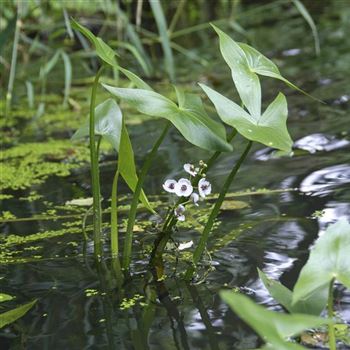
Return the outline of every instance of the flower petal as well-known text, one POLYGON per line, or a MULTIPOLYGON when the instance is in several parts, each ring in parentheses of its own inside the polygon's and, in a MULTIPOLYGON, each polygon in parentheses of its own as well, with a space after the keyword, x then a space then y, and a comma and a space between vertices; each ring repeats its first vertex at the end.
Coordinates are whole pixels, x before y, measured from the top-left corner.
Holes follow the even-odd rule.
POLYGON ((163 186, 164 190, 171 193, 175 193, 175 188, 177 183, 176 180, 171 179, 167 179, 162 186, 163 186))

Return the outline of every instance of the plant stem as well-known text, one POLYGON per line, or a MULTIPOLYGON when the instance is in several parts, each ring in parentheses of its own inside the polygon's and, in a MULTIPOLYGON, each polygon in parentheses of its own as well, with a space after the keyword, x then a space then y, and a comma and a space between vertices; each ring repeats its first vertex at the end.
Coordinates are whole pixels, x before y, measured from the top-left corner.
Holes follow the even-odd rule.
POLYGON ((90 110, 89 131, 91 171, 92 188, 93 198, 93 216, 94 238, 94 249, 95 257, 99 258, 102 254, 101 243, 101 230, 102 226, 101 209, 101 202, 99 174, 98 154, 99 142, 98 143, 98 147, 96 147, 95 126, 95 114, 96 94, 99 80, 101 76, 104 66, 101 66, 96 75, 93 84, 91 93, 90 110))
MULTIPOLYGON (((329 286, 328 299, 327 307, 328 313, 328 318, 333 321, 333 291, 334 279, 332 279, 329 286)), ((335 333, 334 324, 329 324, 328 328, 329 344, 329 349, 332 350, 336 350, 336 340, 335 333)))
POLYGON ((218 198, 211 212, 207 222, 202 233, 200 240, 194 252, 193 257, 193 265, 187 269, 185 275, 185 279, 188 280, 192 277, 194 271, 205 249, 209 236, 211 230, 215 220, 219 212, 221 206, 225 198, 227 192, 234 178, 246 157, 252 145, 252 141, 249 142, 244 151, 229 175, 226 180, 221 190, 218 198))
POLYGON ((132 245, 133 231, 136 215, 139 198, 145 178, 154 159, 158 149, 163 140, 167 133, 171 125, 172 124, 168 121, 165 126, 161 134, 153 146, 152 150, 150 152, 147 156, 143 165, 135 188, 133 197, 129 213, 125 241, 123 259, 123 268, 127 271, 129 268, 131 257, 132 245))
MULTIPOLYGON (((156 261, 160 260, 161 256, 170 237, 173 228, 176 224, 177 220, 174 214, 174 209, 179 205, 183 203, 188 199, 185 198, 180 198, 176 203, 173 208, 169 210, 165 220, 161 231, 159 236, 156 240, 154 246, 151 256, 151 265, 156 261)), ((218 151, 212 155, 206 163, 207 165, 206 171, 208 171, 215 161, 219 156, 222 153, 218 151)), ((231 142, 237 134, 237 130, 233 129, 227 138, 227 142, 231 142)), ((192 185, 199 181, 198 177, 192 178, 192 185)))
POLYGON ((111 248, 112 258, 117 258, 118 256, 119 251, 118 242, 118 234, 117 219, 118 215, 117 208, 117 189, 119 174, 119 169, 117 169, 113 180, 111 199, 111 248))
POLYGON ((6 118, 10 112, 11 108, 12 96, 13 89, 16 70, 17 61, 18 45, 19 40, 20 28, 22 24, 21 20, 18 17, 18 11, 17 9, 16 21, 12 52, 11 63, 9 78, 8 87, 6 97, 5 112, 4 114, 6 118))

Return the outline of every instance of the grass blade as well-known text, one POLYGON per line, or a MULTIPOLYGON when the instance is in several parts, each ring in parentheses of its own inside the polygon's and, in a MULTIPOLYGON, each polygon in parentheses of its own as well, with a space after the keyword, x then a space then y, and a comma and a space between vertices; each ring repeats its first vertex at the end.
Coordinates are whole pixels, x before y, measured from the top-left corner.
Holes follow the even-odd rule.
POLYGON ((320 52, 320 45, 318 33, 317 28, 310 14, 306 8, 300 0, 292 0, 297 9, 311 28, 314 40, 315 50, 317 56, 319 56, 320 52))
POLYGON ((67 107, 69 97, 71 88, 72 76, 72 68, 71 61, 68 55, 63 51, 61 51, 61 56, 63 60, 64 64, 65 76, 65 82, 64 95, 63 106, 66 107, 67 107))
POLYGON ((175 69, 173 55, 168 34, 166 20, 159 0, 150 0, 150 4, 153 14, 155 18, 159 33, 161 43, 164 55, 164 60, 165 68, 168 74, 171 81, 175 81, 175 69))

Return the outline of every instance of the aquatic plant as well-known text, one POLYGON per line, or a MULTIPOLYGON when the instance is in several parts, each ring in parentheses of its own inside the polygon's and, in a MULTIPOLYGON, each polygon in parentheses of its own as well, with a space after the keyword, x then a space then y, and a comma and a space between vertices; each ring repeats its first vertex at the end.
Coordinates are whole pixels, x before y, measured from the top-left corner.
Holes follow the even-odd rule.
POLYGON ((137 75, 119 66, 115 59, 115 52, 101 39, 93 35, 88 29, 73 20, 72 26, 85 35, 95 47, 97 54, 104 63, 98 72, 94 81, 91 98, 89 123, 77 131, 74 138, 78 138, 89 135, 90 141, 92 183, 94 208, 95 253, 101 256, 101 216, 98 161, 99 140, 103 137, 111 144, 118 153, 118 165, 112 188, 112 255, 118 257, 117 228, 117 182, 120 174, 134 193, 129 214, 123 254, 123 268, 129 270, 132 246, 133 229, 136 217, 137 205, 140 199, 152 211, 142 190, 142 185, 159 147, 172 124, 188 142, 208 151, 216 151, 207 162, 200 161, 198 168, 190 164, 185 164, 184 168, 191 178, 177 181, 168 178, 163 185, 164 189, 177 195, 179 199, 165 217, 163 226, 156 240, 151 257, 152 264, 160 260, 164 249, 175 228, 178 221, 184 221, 185 204, 191 199, 196 204, 199 197, 204 197, 211 192, 211 185, 206 179, 206 174, 222 152, 232 152, 231 141, 239 132, 248 142, 240 157, 232 168, 213 207, 193 255, 193 262, 186 272, 185 279, 191 279, 205 249, 210 234, 223 202, 232 182, 249 152, 254 141, 275 148, 288 154, 291 150, 292 142, 286 126, 288 112, 286 98, 280 91, 263 114, 261 110, 262 97, 259 74, 281 80, 293 88, 307 94, 281 75, 276 65, 270 60, 247 44, 237 43, 221 30, 213 26, 219 37, 221 52, 232 73, 232 78, 241 100, 241 106, 230 100, 204 84, 199 84, 214 105, 221 120, 233 128, 228 138, 222 124, 211 119, 206 112, 199 96, 186 93, 175 86, 177 104, 155 91, 137 75), (141 113, 153 117, 167 119, 163 130, 146 158, 138 178, 134 164, 132 148, 122 112, 114 100, 109 99, 95 107, 96 91, 102 70, 106 64, 120 70, 137 88, 121 88, 102 83, 103 87, 113 95, 128 103, 141 113), (193 188, 197 188, 199 193, 193 193, 193 188))
POLYGON ((350 258, 348 253, 350 249, 350 225, 344 217, 328 227, 322 236, 318 238, 312 249, 308 260, 302 269, 294 287, 293 292, 279 282, 270 279, 259 269, 259 275, 263 283, 273 298, 285 308, 289 313, 288 315, 266 310, 261 306, 257 305, 247 297, 226 290, 220 293, 224 301, 228 303, 230 307, 258 333, 269 343, 264 349, 306 349, 298 344, 287 342, 286 339, 301 333, 305 329, 326 324, 328 325, 328 343, 331 350, 336 350, 336 327, 334 319, 333 301, 334 285, 336 281, 350 289, 350 258), (328 319, 319 317, 326 307, 328 319), (271 322, 264 322, 267 318, 271 322))

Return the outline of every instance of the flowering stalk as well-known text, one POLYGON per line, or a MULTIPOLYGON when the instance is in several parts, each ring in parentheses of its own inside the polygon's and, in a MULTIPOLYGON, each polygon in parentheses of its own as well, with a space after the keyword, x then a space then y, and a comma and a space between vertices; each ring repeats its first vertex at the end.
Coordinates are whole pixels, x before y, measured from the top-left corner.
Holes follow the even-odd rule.
POLYGON ((227 192, 233 180, 239 169, 246 157, 252 145, 252 141, 249 142, 237 163, 236 164, 227 178, 222 188, 218 198, 211 212, 205 227, 203 231, 199 242, 194 252, 193 257, 193 262, 192 266, 188 268, 185 274, 185 279, 187 280, 191 279, 197 265, 205 249, 211 229, 218 214, 221 206, 225 198, 227 192))
POLYGON ((135 189, 129 213, 126 234, 123 256, 123 267, 126 271, 129 269, 132 247, 133 229, 135 221, 138 202, 139 202, 139 198, 143 184, 144 180, 146 176, 158 149, 163 140, 167 133, 172 123, 167 122, 161 134, 158 139, 155 143, 151 151, 147 156, 143 166, 140 173, 135 189))
MULTIPOLYGON (((172 231, 178 220, 176 216, 175 209, 184 204, 189 200, 184 197, 180 197, 173 207, 168 210, 163 226, 157 238, 154 243, 154 247, 151 254, 150 264, 154 265, 161 261, 162 255, 167 243, 170 238, 172 231)), ((221 153, 222 152, 217 151, 209 159, 206 164, 206 172, 213 165, 221 153)), ((193 187, 198 185, 202 178, 201 173, 197 173, 191 180, 191 184, 193 187)), ((237 134, 237 130, 233 129, 227 139, 230 143, 237 134)), ((185 170, 190 173, 186 168, 185 164, 185 170)), ((166 185, 167 181, 163 186, 166 185)), ((196 202, 194 201, 194 202, 196 206, 196 202)))

